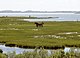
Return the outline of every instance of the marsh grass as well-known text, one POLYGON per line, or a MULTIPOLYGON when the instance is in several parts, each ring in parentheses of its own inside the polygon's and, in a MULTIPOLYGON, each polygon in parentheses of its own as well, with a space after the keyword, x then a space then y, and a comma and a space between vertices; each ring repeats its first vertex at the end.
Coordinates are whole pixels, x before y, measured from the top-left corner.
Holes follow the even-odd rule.
POLYGON ((44 22, 44 27, 41 27, 37 28, 34 23, 35 22, 27 22, 22 20, 22 19, 26 19, 28 17, 0 17, 0 41, 1 43, 5 43, 7 47, 8 46, 14 46, 12 45, 25 48, 35 48, 37 46, 45 46, 43 47, 47 49, 51 49, 56 48, 54 49, 60 48, 64 48, 65 46, 74 47, 80 47, 80 37, 77 35, 80 35, 80 22, 73 21, 67 22, 44 22), (58 34, 61 33, 66 33, 68 32, 78 32, 78 34, 58 34), (51 37, 51 35, 60 36, 59 38, 53 37, 51 37), (34 36, 40 36, 36 38, 34 36), (38 31, 35 31, 36 29, 38 31), (34 28, 35 30, 33 30, 34 28), (16 29, 18 30, 15 30, 16 29), (45 36, 46 35, 48 36, 45 36))

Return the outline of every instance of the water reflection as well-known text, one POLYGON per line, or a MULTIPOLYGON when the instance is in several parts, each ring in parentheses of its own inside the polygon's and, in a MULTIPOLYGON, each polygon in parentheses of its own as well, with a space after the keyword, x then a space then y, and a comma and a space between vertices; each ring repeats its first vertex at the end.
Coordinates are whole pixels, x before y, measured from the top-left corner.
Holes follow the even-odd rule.
POLYGON ((27 49, 15 47, 9 47, 5 46, 5 43, 4 45, 0 45, 0 49, 4 50, 3 51, 3 53, 13 52, 14 51, 17 53, 15 54, 19 54, 23 52, 24 51, 33 51, 33 49, 27 49))
MULTIPOLYGON (((15 51, 17 55, 18 54, 23 53, 25 51, 30 51, 28 52, 32 51, 31 52, 35 50, 33 49, 27 49, 16 47, 9 47, 5 46, 5 44, 1 45, 0 44, 0 49, 2 49, 4 54, 5 53, 6 53, 15 51)), ((74 51, 75 52, 80 52, 80 48, 75 48, 65 47, 64 52, 74 51)), ((53 50, 47 50, 49 54, 51 54, 53 50)), ((39 52, 39 49, 38 50, 39 52)))

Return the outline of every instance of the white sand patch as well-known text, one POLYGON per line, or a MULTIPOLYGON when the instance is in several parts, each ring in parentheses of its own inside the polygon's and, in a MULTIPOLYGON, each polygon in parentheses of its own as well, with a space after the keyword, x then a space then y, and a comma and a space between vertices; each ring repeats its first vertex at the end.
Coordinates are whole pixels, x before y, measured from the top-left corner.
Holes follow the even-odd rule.
POLYGON ((17 23, 13 23, 15 24, 8 24, 11 25, 20 25, 17 23))
POLYGON ((68 36, 71 37, 75 37, 73 36, 68 36))
POLYGON ((34 38, 39 38, 39 36, 34 36, 34 38))
POLYGON ((38 31, 40 29, 31 29, 34 31, 38 31))
POLYGON ((25 30, 23 29, 13 28, 9 28, 3 29, 5 28, 1 28, 0 30, 25 30))
POLYGON ((60 38, 62 36, 52 35, 52 37, 56 38, 60 38))
POLYGON ((8 25, 13 25, 11 24, 10 24, 8 25))
POLYGON ((63 37, 55 35, 41 35, 39 36, 34 36, 34 38, 55 38, 62 39, 66 39, 66 37, 63 37))
POLYGON ((78 34, 78 32, 66 32, 64 33, 57 33, 60 34, 78 34))
POLYGON ((79 37, 80 37, 80 35, 76 35, 79 37))

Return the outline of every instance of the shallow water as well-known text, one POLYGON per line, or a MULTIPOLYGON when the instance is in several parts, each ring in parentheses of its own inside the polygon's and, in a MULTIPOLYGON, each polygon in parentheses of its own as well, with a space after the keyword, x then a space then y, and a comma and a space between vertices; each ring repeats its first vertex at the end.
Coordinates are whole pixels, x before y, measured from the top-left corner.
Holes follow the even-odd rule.
MULTIPOLYGON (((0 44, 0 49, 2 49, 4 54, 5 53, 6 53, 15 51, 17 55, 18 54, 23 53, 25 51, 30 51, 28 52, 33 51, 35 50, 33 49, 27 49, 16 47, 8 47, 4 45, 6 44, 0 44)), ((76 52, 80 52, 80 48, 75 48, 65 47, 64 51, 67 52, 68 52, 72 49, 76 52)), ((54 52, 54 49, 51 50, 47 49, 48 53, 51 54, 53 50, 54 52)), ((39 49, 38 50, 39 52, 39 49)))
MULTIPOLYGON (((52 21, 78 21, 76 20, 80 21, 80 14, 67 13, 0 13, 0 16, 26 16, 39 17, 60 17, 55 19, 52 21)), ((51 20, 52 20, 52 19, 51 18, 51 20)))
POLYGON ((5 43, 4 45, 0 45, 0 49, 2 49, 4 54, 5 53, 6 53, 15 51, 17 55, 18 54, 19 54, 25 51, 33 51, 33 49, 27 49, 15 47, 9 47, 5 46, 5 43))

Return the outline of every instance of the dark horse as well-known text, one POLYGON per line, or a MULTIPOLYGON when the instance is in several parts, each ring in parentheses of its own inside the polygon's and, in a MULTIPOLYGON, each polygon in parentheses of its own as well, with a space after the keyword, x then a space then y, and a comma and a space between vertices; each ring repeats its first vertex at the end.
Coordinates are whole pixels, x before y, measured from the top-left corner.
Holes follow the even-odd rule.
POLYGON ((44 25, 43 21, 42 23, 35 22, 37 28, 38 27, 43 27, 43 23, 44 25))

